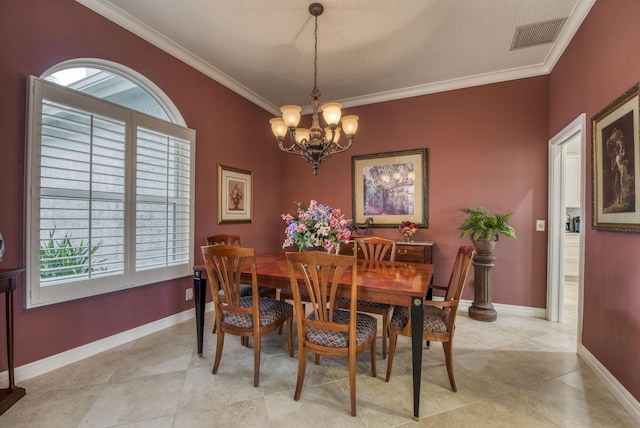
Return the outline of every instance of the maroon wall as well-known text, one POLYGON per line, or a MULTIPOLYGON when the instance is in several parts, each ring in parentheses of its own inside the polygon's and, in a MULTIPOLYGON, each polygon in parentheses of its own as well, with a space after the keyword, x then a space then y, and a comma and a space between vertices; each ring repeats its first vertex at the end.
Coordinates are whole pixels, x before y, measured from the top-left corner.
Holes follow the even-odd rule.
MULTIPOLYGON (((270 114, 190 67, 83 6, 73 0, 24 0, 19 2, 1 1, 0 6, 0 113, 2 133, 1 149, 3 164, 0 170, 1 195, 0 228, 8 246, 1 268, 25 266, 24 229, 25 119, 27 75, 39 76, 54 64, 73 58, 99 58, 123 64, 148 77, 172 99, 190 127, 196 130, 196 179, 195 246, 196 262, 201 261, 199 247, 209 233, 238 231, 245 243, 263 251, 276 249, 277 231, 274 227, 280 205, 280 152, 272 145, 267 124, 270 114), (217 167, 218 163, 252 171, 254 178, 254 223, 243 225, 217 225, 217 167)), ((30 310, 24 308, 25 283, 21 275, 15 299, 15 364, 20 366, 168 316, 192 308, 193 304, 184 300, 185 290, 192 285, 190 277, 30 310)), ((6 367, 5 353, 1 352, 0 367, 6 367)))
MULTIPOLYGON (((517 231, 518 239, 501 238, 496 249, 497 260, 493 275, 493 302, 542 308, 546 307, 546 233, 535 231, 535 220, 547 218, 547 145, 548 77, 538 77, 353 108, 348 112, 360 115, 360 127, 351 151, 333 157, 320 166, 318 176, 314 177, 310 166, 292 155, 283 161, 282 211, 288 211, 294 206, 292 201, 306 201, 312 198, 342 209, 351 217, 351 156, 427 147, 428 151, 428 181, 429 227, 418 231, 414 240, 435 240, 436 281, 447 282, 457 247, 470 242, 466 239, 460 240, 457 228, 465 217, 457 208, 483 205, 496 212, 513 212, 511 223, 517 231)), ((376 234, 401 239, 397 229, 375 229, 376 234)), ((464 291, 464 298, 472 299, 474 287, 470 286, 464 291)))
MULTIPOLYGON (((1 192, 0 228, 9 246, 1 268, 24 266, 25 87, 27 74, 39 75, 52 65, 71 58, 88 57, 101 58, 124 64, 150 78, 174 101, 190 127, 197 131, 196 262, 200 261, 198 246, 209 233, 238 231, 246 244, 260 252, 279 249, 284 227, 278 215, 293 208, 293 202, 314 198, 351 213, 351 155, 428 147, 429 153, 429 228, 420 230, 414 238, 435 240, 436 281, 445 281, 455 248, 469 241, 459 240, 456 228, 464 217, 456 209, 480 203, 495 211, 514 212, 512 220, 519 239, 502 238, 498 244, 493 293, 493 302, 544 308, 546 291, 546 233, 534 232, 535 219, 547 219, 547 140, 583 111, 590 117, 640 79, 640 38, 635 17, 640 16, 640 4, 635 0, 598 1, 551 75, 348 109, 361 117, 361 126, 352 149, 329 160, 314 178, 310 166, 297 157, 279 154, 267 123, 271 115, 153 46, 71 0, 26 0, 0 3, 0 69, 3 166, 0 171, 1 192), (216 225, 218 163, 254 171, 254 223, 243 225, 216 225)), ((640 375, 634 364, 640 352, 640 316, 635 308, 640 296, 637 256, 640 245, 637 235, 594 231, 584 226, 586 245, 584 319, 583 341, 589 350, 639 399, 640 375)), ((184 300, 184 288, 191 286, 188 278, 30 310, 24 309, 24 277, 16 295, 16 364, 20 366, 191 308, 184 300)), ((394 229, 376 229, 381 235, 400 237, 394 229)), ((585 180, 590 195, 591 174, 585 180)), ((471 299, 471 286, 464 295, 471 299)))
MULTIPOLYGON (((640 255, 640 237, 636 234, 593 230, 587 220, 592 218, 591 127, 589 122, 588 127, 586 158, 587 173, 584 179, 586 186, 586 200, 584 230, 585 247, 583 344, 625 387, 636 399, 640 399, 640 371, 636 368, 640 352, 640 312, 638 308, 640 297, 638 253, 640 255)), ((640 3, 636 0, 597 1, 591 11, 551 74, 550 81, 550 135, 554 135, 584 111, 589 119, 640 80, 640 34, 637 21, 640 14, 640 3)))

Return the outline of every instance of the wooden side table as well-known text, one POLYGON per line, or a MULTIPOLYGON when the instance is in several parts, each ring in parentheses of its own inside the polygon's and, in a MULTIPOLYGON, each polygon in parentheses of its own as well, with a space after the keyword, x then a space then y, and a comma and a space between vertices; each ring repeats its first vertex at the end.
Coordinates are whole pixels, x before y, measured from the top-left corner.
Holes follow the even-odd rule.
MULTIPOLYGON (((395 261, 402 262, 433 264, 432 255, 432 250, 435 243, 432 241, 413 241, 409 242, 403 241, 396 241, 396 250, 395 261)), ((339 252, 344 255, 352 255, 354 242, 352 241, 347 244, 341 244, 339 252)), ((360 248, 358 248, 358 257, 362 257, 362 252, 360 248)))
POLYGON ((396 246, 396 253, 395 260, 398 261, 431 264, 433 263, 432 253, 433 247, 436 244, 432 241, 413 241, 409 242, 403 241, 397 241, 396 246))
POLYGON ((9 387, 4 389, 0 389, 0 416, 26 394, 25 388, 16 387, 14 376, 13 345, 14 345, 13 330, 13 294, 16 287, 16 278, 26 269, 23 268, 19 269, 0 269, 0 291, 5 294, 6 335, 7 351, 7 358, 9 382, 9 387))

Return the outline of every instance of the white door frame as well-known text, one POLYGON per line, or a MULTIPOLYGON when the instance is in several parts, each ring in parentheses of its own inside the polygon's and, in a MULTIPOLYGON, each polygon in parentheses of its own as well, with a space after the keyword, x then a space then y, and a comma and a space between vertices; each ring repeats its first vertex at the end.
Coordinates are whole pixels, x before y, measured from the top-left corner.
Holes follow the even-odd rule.
POLYGON ((588 223, 584 217, 585 205, 584 191, 585 187, 586 141, 586 114, 582 113, 549 141, 549 195, 548 230, 547 291, 547 319, 554 322, 562 322, 562 317, 564 266, 563 268, 565 221, 566 217, 564 195, 565 190, 564 171, 566 152, 564 144, 576 134, 580 134, 581 155, 580 160, 580 213, 582 228, 580 235, 579 254, 578 331, 578 338, 581 338, 582 322, 584 246, 584 230, 588 223))

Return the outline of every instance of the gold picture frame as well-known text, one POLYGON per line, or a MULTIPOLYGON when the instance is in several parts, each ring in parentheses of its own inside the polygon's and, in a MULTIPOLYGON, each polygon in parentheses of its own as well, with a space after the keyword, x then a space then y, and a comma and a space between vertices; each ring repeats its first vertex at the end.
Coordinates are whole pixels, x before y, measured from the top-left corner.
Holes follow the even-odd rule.
POLYGON ((354 223, 361 224, 371 217, 371 227, 398 227, 402 221, 412 221, 422 228, 428 228, 428 177, 427 148, 411 150, 352 156, 352 213, 354 223))
POLYGON ((633 232, 640 232, 640 128, 639 124, 640 98, 639 93, 640 83, 637 83, 605 108, 592 117, 592 156, 593 160, 592 181, 592 228, 602 230, 633 232))
POLYGON ((227 223, 252 223, 252 194, 253 190, 252 181, 252 172, 240 169, 222 165, 218 165, 218 224, 227 223))

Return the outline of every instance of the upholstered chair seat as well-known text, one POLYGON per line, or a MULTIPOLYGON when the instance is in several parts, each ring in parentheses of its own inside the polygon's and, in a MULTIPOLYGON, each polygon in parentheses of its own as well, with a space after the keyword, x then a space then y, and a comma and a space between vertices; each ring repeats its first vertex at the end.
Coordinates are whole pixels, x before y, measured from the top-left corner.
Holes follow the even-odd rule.
MULTIPOLYGON (((358 306, 367 306, 372 308, 376 308, 387 309, 391 307, 391 305, 383 303, 358 300, 357 303, 358 306)), ((336 303, 343 304, 349 304, 349 298, 345 298, 337 297, 336 299, 336 303)))
MULTIPOLYGON (((447 333, 447 328, 448 312, 441 308, 428 306, 425 306, 424 311, 424 315, 423 328, 425 332, 434 333, 447 333)), ((409 321, 409 311, 407 307, 403 307, 397 306, 394 311, 390 323, 391 326, 404 329, 407 325, 409 321)))
MULTIPOLYGON (((313 327, 307 327, 307 340, 318 345, 329 347, 343 348, 348 347, 348 342, 349 336, 348 332, 341 332, 315 328, 313 327)), ((366 342, 376 330, 377 322, 375 318, 369 315, 361 313, 356 313, 356 345, 359 346, 366 342)), ((342 324, 348 325, 350 321, 350 315, 349 311, 335 310, 333 316, 333 323, 342 324)), ((306 319, 315 320, 315 314, 311 313, 306 319)))
MULTIPOLYGON (((260 326, 265 326, 275 322, 293 311, 292 305, 281 301, 269 298, 259 298, 259 318, 260 326)), ((224 311, 222 319, 223 324, 240 328, 253 328, 253 316, 250 314, 243 314, 234 312, 224 311)), ((239 306, 250 309, 253 305, 252 296, 244 296, 239 299, 239 306)))

